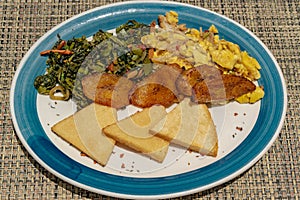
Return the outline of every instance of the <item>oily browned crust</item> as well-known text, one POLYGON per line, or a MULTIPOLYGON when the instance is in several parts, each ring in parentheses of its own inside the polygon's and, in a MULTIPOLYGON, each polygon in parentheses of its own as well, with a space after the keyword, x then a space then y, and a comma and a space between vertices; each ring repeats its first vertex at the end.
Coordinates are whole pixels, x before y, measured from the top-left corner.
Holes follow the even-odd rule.
POLYGON ((125 77, 118 76, 114 74, 103 73, 101 74, 95 74, 89 75, 83 78, 82 81, 83 92, 85 96, 96 103, 103 105, 112 107, 117 108, 121 108, 129 105, 129 100, 128 96, 129 92, 133 86, 133 82, 125 77))
POLYGON ((193 86, 192 91, 192 101, 199 103, 216 103, 229 101, 233 99, 248 93, 254 91, 256 87, 254 83, 243 77, 238 76, 230 74, 223 74, 218 78, 210 80, 204 80, 197 83, 193 86))
POLYGON ((192 96, 192 89, 196 83, 200 82, 204 80, 210 80, 220 76, 222 72, 220 70, 213 66, 206 65, 202 65, 197 67, 196 67, 183 71, 178 77, 176 81, 176 86, 179 93, 185 96, 192 96))
POLYGON ((162 105, 165 107, 170 107, 173 103, 178 102, 178 92, 175 83, 177 78, 181 72, 181 70, 175 66, 167 65, 163 65, 142 81, 136 84, 131 91, 130 96, 130 103, 138 107, 144 108, 149 107, 153 105, 162 105))
POLYGON ((135 106, 142 108, 145 108, 150 107, 154 105, 161 105, 165 107, 170 107, 173 103, 177 102, 177 98, 175 94, 169 89, 166 87, 159 84, 153 83, 149 83, 134 89, 136 90, 130 95, 130 103, 135 106))
POLYGON ((176 85, 178 92, 184 95, 191 97, 192 100, 197 103, 216 103, 228 101, 250 92, 254 91, 256 87, 254 83, 247 79, 243 77, 232 74, 225 74, 219 69, 213 66, 206 65, 202 65, 182 72, 176 81, 176 85))

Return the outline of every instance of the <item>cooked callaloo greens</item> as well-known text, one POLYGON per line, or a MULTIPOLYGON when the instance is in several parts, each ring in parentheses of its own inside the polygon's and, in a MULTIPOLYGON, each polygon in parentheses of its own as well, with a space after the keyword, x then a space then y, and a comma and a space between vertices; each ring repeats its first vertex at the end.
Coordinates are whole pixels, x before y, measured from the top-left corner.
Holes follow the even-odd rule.
POLYGON ((74 81, 76 78, 77 73, 86 56, 92 51, 92 49, 104 40, 111 37, 112 33, 106 33, 102 31, 98 31, 93 37, 92 41, 88 41, 85 36, 78 38, 74 38, 67 41, 62 40, 58 34, 58 40, 52 49, 41 52, 41 55, 45 56, 45 55, 49 56, 46 62, 47 65, 46 74, 38 76, 35 80, 34 85, 40 94, 50 94, 51 89, 58 85, 62 86, 65 90, 69 90, 71 94, 74 87, 74 81))
POLYGON ((46 73, 37 77, 34 82, 34 86, 40 94, 49 95, 51 99, 62 100, 66 100, 72 97, 79 105, 79 107, 83 107, 88 103, 82 92, 80 81, 82 77, 88 74, 97 72, 99 73, 104 72, 122 75, 134 69, 139 70, 145 67, 145 72, 148 73, 152 70, 146 64, 151 62, 148 56, 148 50, 141 42, 141 37, 149 33, 151 27, 133 20, 131 20, 126 23, 116 28, 116 34, 115 34, 101 30, 94 34, 91 40, 83 36, 79 38, 75 38, 65 41, 58 34, 58 40, 52 49, 41 52, 41 56, 48 56, 46 73), (61 95, 55 95, 58 91, 61 95))

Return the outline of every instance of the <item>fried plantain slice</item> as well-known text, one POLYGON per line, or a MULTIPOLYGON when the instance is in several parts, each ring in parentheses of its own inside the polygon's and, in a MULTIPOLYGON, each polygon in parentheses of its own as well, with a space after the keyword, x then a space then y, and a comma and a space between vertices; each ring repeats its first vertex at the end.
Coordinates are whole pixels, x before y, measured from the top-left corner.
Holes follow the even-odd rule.
POLYGON ((173 103, 178 102, 179 97, 178 96, 178 92, 175 84, 176 78, 180 75, 181 71, 178 67, 170 65, 160 65, 156 70, 156 71, 151 74, 143 80, 135 85, 132 90, 130 94, 130 103, 138 107, 144 108, 149 107, 153 105, 162 105, 165 107, 170 107, 173 103))
POLYGON ((176 95, 169 89, 166 87, 160 84, 154 83, 148 83, 139 87, 135 88, 134 92, 131 94, 130 99, 130 103, 135 106, 142 108, 145 108, 150 107, 154 105, 161 105, 165 107, 170 107, 173 103, 178 102, 176 95))
POLYGON ((116 108, 121 108, 129 105, 129 97, 128 99, 129 92, 134 85, 132 81, 124 77, 119 76, 114 74, 106 73, 98 74, 100 73, 96 73, 91 75, 85 76, 82 80, 83 94, 88 98, 96 103, 116 108))
POLYGON ((195 84, 205 79, 212 79, 221 75, 222 71, 213 66, 206 65, 202 65, 197 67, 196 67, 183 71, 178 77, 176 81, 176 87, 179 93, 185 96, 192 96, 192 89, 195 84))

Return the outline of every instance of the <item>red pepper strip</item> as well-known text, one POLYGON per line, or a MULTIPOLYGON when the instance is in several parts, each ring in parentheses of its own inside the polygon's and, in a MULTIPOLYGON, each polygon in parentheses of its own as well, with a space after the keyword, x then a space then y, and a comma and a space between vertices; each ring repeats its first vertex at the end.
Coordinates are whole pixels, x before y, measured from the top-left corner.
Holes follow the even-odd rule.
POLYGON ((64 47, 66 43, 66 41, 62 40, 58 46, 57 47, 58 50, 62 49, 62 47, 64 47))
POLYGON ((112 72, 114 71, 114 66, 113 61, 111 64, 107 66, 107 69, 112 72))
POLYGON ((40 55, 43 56, 50 54, 50 52, 57 53, 64 55, 69 55, 73 54, 73 52, 69 50, 63 50, 56 49, 52 50, 47 50, 40 52, 40 55))

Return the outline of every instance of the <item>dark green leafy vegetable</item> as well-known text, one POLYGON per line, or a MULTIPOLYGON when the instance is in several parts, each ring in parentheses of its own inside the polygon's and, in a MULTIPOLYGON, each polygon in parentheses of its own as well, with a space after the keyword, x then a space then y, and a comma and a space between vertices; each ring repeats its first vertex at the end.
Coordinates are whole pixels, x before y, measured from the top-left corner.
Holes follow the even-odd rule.
POLYGON ((129 20, 128 22, 116 28, 116 32, 117 34, 121 31, 123 30, 128 31, 129 29, 134 30, 140 28, 147 27, 149 26, 142 23, 140 23, 134 20, 129 20))
MULTIPOLYGON (((99 31, 93 37, 92 41, 88 41, 85 36, 78 38, 74 38, 66 42, 63 46, 59 48, 62 50, 69 50, 73 52, 72 54, 62 54, 51 51, 49 51, 48 58, 46 62, 47 66, 46 73, 47 74, 38 76, 34 81, 34 85, 40 94, 44 94, 48 95, 51 89, 57 85, 57 84, 62 86, 71 93, 74 87, 74 81, 76 77, 77 72, 85 58, 92 50, 98 44, 112 35, 112 34, 99 31)), ((58 34, 58 40, 52 49, 57 49, 57 46, 61 44, 62 40, 58 34)))
MULTIPOLYGON (((87 103, 83 94, 80 81, 85 75, 97 72, 113 73, 121 76, 125 75, 133 70, 138 70, 142 69, 145 64, 152 63, 148 57, 148 51, 145 47, 141 42, 141 37, 149 33, 150 29, 149 25, 141 24, 131 20, 125 24, 122 25, 116 29, 117 35, 112 36, 102 42, 96 46, 94 48, 86 58, 81 67, 78 71, 76 84, 75 87, 76 88, 73 92, 73 99, 79 107, 84 107, 87 103)), ((134 76, 131 79, 135 81, 141 80, 142 76, 138 77, 134 76)), ((145 75, 145 73, 139 73, 141 75, 145 75)), ((143 72, 143 70, 139 71, 143 72)))
POLYGON ((37 77, 36 78, 34 84, 35 87, 40 94, 49 94, 50 90, 54 87, 55 87, 56 83, 56 77, 51 74, 44 74, 46 75, 41 75, 37 77))
POLYGON ((132 76, 131 79, 137 81, 152 71, 147 64, 152 63, 148 57, 148 50, 142 45, 140 40, 142 36, 149 34, 150 28, 149 26, 135 21, 136 20, 131 20, 126 23, 116 28, 116 35, 100 30, 96 33, 95 33, 90 41, 84 36, 77 38, 73 38, 67 41, 63 41, 58 34, 58 40, 52 49, 53 50, 47 50, 40 55, 48 55, 46 74, 36 77, 34 84, 35 87, 40 94, 49 95, 49 91, 57 85, 61 86, 70 93, 70 97, 75 101, 79 108, 81 108, 89 103, 83 94, 81 84, 81 78, 91 73, 98 72, 113 73, 119 75, 124 75, 135 70, 138 71, 138 76, 132 76), (147 66, 144 71, 144 66, 147 66))

